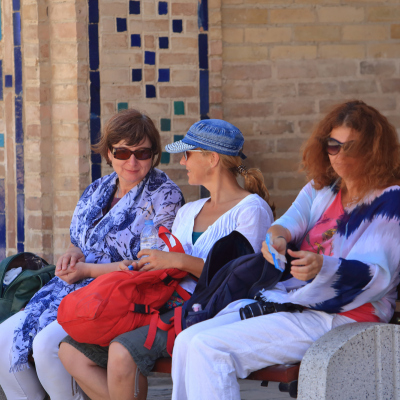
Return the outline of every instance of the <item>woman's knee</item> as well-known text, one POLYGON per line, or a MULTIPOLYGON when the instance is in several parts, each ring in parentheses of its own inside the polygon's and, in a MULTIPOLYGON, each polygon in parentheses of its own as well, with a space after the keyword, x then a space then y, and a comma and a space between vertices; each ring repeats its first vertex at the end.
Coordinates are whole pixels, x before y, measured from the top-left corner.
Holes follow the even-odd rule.
POLYGON ((135 373, 137 367, 135 362, 128 350, 123 345, 118 342, 114 342, 110 344, 108 360, 107 369, 112 372, 114 376, 119 376, 121 377, 131 375, 135 373))

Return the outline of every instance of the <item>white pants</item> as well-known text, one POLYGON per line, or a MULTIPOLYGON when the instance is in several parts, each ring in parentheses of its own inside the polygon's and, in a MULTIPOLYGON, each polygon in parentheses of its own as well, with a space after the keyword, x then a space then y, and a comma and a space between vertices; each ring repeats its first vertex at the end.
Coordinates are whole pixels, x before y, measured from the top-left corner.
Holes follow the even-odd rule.
POLYGON ((33 342, 33 355, 35 362, 36 369, 30 364, 30 368, 20 372, 14 373, 9 372, 12 361, 12 346, 15 326, 17 325, 22 313, 17 313, 0 324, 0 385, 4 391, 8 400, 43 400, 47 391, 52 400, 83 400, 84 396, 81 390, 72 380, 72 378, 64 368, 58 356, 58 346, 60 342, 67 334, 59 324, 55 321, 50 324, 37 335, 33 342))
POLYGON ((172 361, 172 371, 173 387, 172 400, 240 400, 240 388, 236 378, 245 378, 252 372, 273 364, 292 364, 300 361, 311 344, 333 328, 354 321, 346 317, 317 311, 306 310, 301 313, 278 313, 260 316, 241 321, 238 312, 229 313, 195 325, 180 333, 175 342, 172 361))

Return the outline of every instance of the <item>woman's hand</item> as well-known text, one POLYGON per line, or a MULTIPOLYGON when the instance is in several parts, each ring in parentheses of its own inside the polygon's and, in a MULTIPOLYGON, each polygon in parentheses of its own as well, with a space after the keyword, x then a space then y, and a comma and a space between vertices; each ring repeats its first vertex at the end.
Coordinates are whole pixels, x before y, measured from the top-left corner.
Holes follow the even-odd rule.
POLYGON ((123 271, 135 270, 139 270, 138 269, 137 261, 129 260, 124 260, 119 263, 118 268, 123 271))
MULTIPOLYGON (((281 236, 277 237, 272 237, 272 247, 279 253, 283 255, 285 255, 286 251, 287 243, 285 239, 281 236)), ((264 257, 269 263, 274 264, 274 262, 271 254, 268 249, 268 246, 265 241, 264 241, 262 245, 261 251, 264 257)))
POLYGON ((68 269, 68 267, 73 267, 79 262, 85 262, 85 257, 83 253, 80 248, 75 246, 71 244, 69 248, 67 250, 58 260, 56 266, 56 272, 59 271, 63 270, 64 271, 68 269))
POLYGON ((73 266, 69 265, 67 269, 60 269, 55 271, 55 275, 67 283, 72 284, 77 282, 90 276, 89 265, 83 262, 78 262, 73 266))
POLYGON ((303 281, 307 281, 314 278, 320 271, 322 267, 323 263, 323 257, 322 255, 307 251, 293 251, 288 248, 288 254, 297 260, 293 260, 291 264, 291 272, 292 276, 298 279, 303 281))
POLYGON ((181 254, 172 252, 166 252, 158 250, 149 250, 145 249, 140 251, 138 255, 139 260, 131 263, 135 270, 146 271, 163 269, 172 268, 180 268, 181 264, 181 254))

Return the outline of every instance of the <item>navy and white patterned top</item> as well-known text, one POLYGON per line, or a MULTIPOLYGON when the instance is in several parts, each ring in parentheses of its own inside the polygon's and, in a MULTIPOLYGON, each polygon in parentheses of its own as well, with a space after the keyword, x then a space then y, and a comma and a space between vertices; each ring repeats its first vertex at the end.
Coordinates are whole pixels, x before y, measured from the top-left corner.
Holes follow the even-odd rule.
MULTIPOLYGON (((170 180, 165 173, 157 169, 151 169, 144 179, 119 200, 117 204, 104 214, 103 210, 107 209, 113 198, 117 184, 118 175, 114 172, 95 181, 86 189, 77 204, 72 220, 70 230, 71 242, 82 250, 86 258, 85 262, 102 264, 112 262, 137 259, 137 254, 140 249, 140 235, 146 219, 153 219, 154 224, 157 228, 162 225, 170 230, 179 208, 184 204, 182 192, 176 184, 170 180)), ((34 295, 24 310, 24 314, 14 332, 12 371, 19 371, 29 368, 28 361, 28 356, 32 351, 33 338, 38 333, 57 318, 57 313, 60 302, 68 294, 90 283, 94 279, 88 278, 70 285, 56 276, 34 295)))

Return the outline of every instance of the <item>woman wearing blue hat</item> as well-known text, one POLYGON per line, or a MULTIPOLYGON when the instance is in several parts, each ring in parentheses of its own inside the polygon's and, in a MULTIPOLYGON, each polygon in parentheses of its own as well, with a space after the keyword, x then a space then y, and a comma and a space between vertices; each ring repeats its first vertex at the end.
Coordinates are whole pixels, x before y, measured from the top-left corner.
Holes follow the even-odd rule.
MULTIPOLYGON (((175 267, 191 273, 180 285, 192 294, 197 282, 190 276, 199 277, 202 271, 206 257, 216 241, 236 230, 247 238, 256 252, 260 251, 266 232, 272 223, 274 206, 269 204, 269 194, 260 171, 256 169, 248 169, 241 163, 246 157, 242 151, 244 139, 239 129, 226 121, 211 119, 200 121, 191 126, 183 140, 167 145, 165 150, 171 153, 183 153, 180 164, 186 167, 189 185, 203 185, 210 193, 210 197, 186 204, 178 212, 171 231, 181 242, 185 250, 185 254, 172 253, 156 250, 142 250, 137 256, 146 258, 133 263, 135 269, 148 270, 170 268, 175 267), (240 173, 244 179, 244 189, 238 184, 237 177, 240 173)), ((108 348, 92 345, 78 343, 68 336, 60 346, 60 357, 64 365, 84 391, 93 399, 147 399, 147 377, 158 358, 167 357, 167 333, 159 329, 151 351, 143 347, 149 328, 145 326, 119 336, 113 340, 108 348)), ((173 308, 183 303, 177 294, 166 305, 167 312, 161 317, 167 323, 173 314, 173 308)), ((127 268, 131 262, 126 262, 121 265, 122 269, 127 268)))

